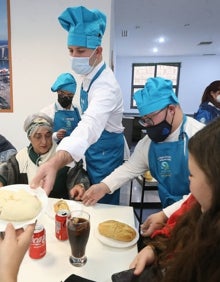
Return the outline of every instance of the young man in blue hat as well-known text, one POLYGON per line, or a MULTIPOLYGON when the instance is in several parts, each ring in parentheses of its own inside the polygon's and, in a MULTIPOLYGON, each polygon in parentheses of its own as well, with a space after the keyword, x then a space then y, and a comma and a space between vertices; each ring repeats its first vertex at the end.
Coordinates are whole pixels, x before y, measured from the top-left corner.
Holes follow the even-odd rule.
POLYGON ((56 80, 51 87, 51 91, 57 93, 57 101, 42 109, 41 111, 49 116, 53 121, 53 138, 55 142, 59 143, 65 136, 69 136, 76 127, 81 119, 80 116, 79 111, 77 107, 73 105, 72 101, 76 91, 77 84, 75 79, 72 74, 68 73, 63 73, 58 76, 56 80))
MULTIPOLYGON (((158 189, 161 202, 164 208, 181 199, 184 195, 189 194, 189 190, 188 151, 188 139, 204 126, 203 124, 190 117, 185 116, 182 111, 177 98, 173 90, 172 81, 157 77, 155 78, 149 78, 146 83, 144 88, 138 91, 134 94, 134 98, 141 116, 140 123, 147 129, 147 135, 138 142, 132 155, 127 161, 108 176, 102 180, 99 184, 93 185, 86 191, 82 197, 83 203, 87 205, 94 205, 104 194, 113 192, 127 182, 140 175, 144 174, 149 168, 153 176, 158 182, 158 189)), ((168 217, 173 210, 167 212, 168 217)))
MULTIPOLYGON (((87 170, 92 184, 99 183, 104 177, 108 175, 117 167, 122 164, 124 157, 124 152, 125 140, 123 132, 124 128, 122 124, 123 108, 122 94, 119 86, 111 69, 103 62, 101 42, 105 31, 106 23, 106 16, 98 10, 89 10, 82 6, 67 8, 58 18, 61 25, 68 33, 67 43, 71 58, 71 66, 74 72, 82 76, 83 79, 80 96, 80 101, 82 112, 81 120, 76 128, 69 137, 64 138, 59 144, 57 153, 53 160, 49 161, 47 165, 40 169, 36 177, 32 183, 32 187, 37 187, 43 180, 43 186, 48 193, 52 188, 53 177, 58 169, 68 163, 75 161, 79 161, 85 153, 87 170)), ((105 196, 100 202, 112 204, 119 204, 119 190, 105 196)), ((72 196, 77 196, 78 191, 75 191, 72 196)))

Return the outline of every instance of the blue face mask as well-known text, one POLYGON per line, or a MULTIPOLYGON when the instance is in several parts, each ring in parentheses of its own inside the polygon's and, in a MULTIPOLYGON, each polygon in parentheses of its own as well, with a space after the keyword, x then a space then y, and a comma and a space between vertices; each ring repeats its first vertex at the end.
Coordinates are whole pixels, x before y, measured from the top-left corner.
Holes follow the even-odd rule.
POLYGON ((94 54, 96 50, 96 48, 93 53, 92 53, 90 57, 71 57, 71 67, 74 72, 80 75, 86 75, 90 73, 94 68, 94 67, 96 60, 95 60, 93 65, 91 66, 89 63, 90 59, 94 54))

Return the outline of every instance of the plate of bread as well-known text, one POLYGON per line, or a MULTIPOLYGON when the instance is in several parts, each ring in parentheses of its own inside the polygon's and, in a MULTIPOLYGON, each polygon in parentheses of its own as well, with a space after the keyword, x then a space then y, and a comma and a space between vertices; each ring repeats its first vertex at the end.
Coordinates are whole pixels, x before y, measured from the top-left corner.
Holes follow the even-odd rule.
POLYGON ((46 210, 48 202, 48 198, 45 192, 42 188, 32 189, 29 185, 23 184, 17 184, 13 185, 4 186, 0 188, 0 232, 4 232, 8 222, 11 222, 16 229, 23 227, 28 224, 34 223, 39 216, 46 210))
POLYGON ((139 233, 136 228, 129 225, 125 223, 115 220, 110 219, 99 223, 97 227, 96 229, 95 227, 95 237, 102 243, 111 247, 120 248, 126 248, 132 246, 137 243, 137 242, 139 238, 139 233))
POLYGON ((82 209, 82 205, 81 202, 79 202, 72 200, 68 200, 68 201, 64 199, 54 199, 50 201, 48 207, 46 211, 46 213, 49 217, 53 219, 55 218, 55 214, 60 210, 65 210, 69 211, 74 210, 80 210, 82 209))

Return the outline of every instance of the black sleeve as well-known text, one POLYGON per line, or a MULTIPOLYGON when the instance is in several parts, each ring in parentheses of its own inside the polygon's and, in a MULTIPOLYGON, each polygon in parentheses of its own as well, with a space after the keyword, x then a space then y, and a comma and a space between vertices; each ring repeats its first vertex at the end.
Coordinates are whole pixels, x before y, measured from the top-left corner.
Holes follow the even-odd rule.
POLYGON ((79 184, 83 184, 86 190, 91 186, 89 178, 87 171, 83 168, 83 161, 81 160, 77 163, 76 163, 75 167, 71 168, 68 173, 67 180, 67 187, 69 191, 74 185, 79 184))

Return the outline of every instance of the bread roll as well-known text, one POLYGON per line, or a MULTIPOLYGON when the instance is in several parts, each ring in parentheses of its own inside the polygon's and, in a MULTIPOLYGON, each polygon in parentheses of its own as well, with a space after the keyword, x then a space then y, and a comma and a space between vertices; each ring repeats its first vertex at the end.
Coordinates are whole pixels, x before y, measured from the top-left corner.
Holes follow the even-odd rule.
POLYGON ((153 178, 149 170, 145 172, 144 176, 147 181, 152 181, 153 179, 153 178))
POLYGON ((62 199, 58 201, 54 204, 54 210, 56 213, 60 210, 65 210, 70 211, 69 207, 66 201, 62 199))
POLYGON ((136 232, 133 228, 126 224, 115 220, 108 220, 99 224, 98 227, 99 233, 104 236, 111 238, 115 240, 121 241, 128 242, 132 241, 136 236, 136 232))
POLYGON ((24 221, 32 219, 38 215, 42 207, 40 200, 34 195, 33 195, 22 189, 17 191, 5 190, 1 190, 0 188, 0 219, 10 221, 24 221))

